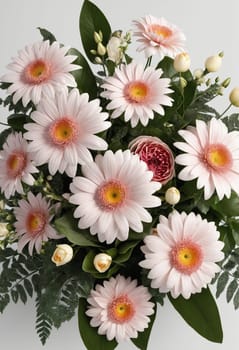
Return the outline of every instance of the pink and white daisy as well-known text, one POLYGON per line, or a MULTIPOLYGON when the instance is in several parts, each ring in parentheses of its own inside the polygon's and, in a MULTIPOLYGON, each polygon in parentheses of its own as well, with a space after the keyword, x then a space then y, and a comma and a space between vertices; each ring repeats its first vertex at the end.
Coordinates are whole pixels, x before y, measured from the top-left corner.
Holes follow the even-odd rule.
POLYGON ((186 130, 180 130, 179 134, 183 137, 186 142, 176 142, 175 146, 186 153, 177 156, 175 160, 178 164, 184 165, 186 167, 179 173, 178 177, 186 182, 197 178, 197 189, 204 188, 204 199, 209 199, 213 194, 215 190, 220 201, 225 196, 230 198, 232 189, 239 194, 239 131, 228 132, 226 125, 220 120, 213 118, 207 123, 201 120, 196 120, 196 127, 190 127, 186 130))
POLYGON ((218 240, 220 235, 214 222, 210 222, 193 213, 188 215, 184 212, 181 214, 174 210, 168 217, 160 216, 157 231, 154 235, 147 236, 144 241, 145 245, 141 248, 145 255, 145 260, 140 262, 140 266, 150 270, 147 277, 151 280, 151 287, 156 288, 163 293, 171 292, 172 297, 176 298, 180 295, 187 299, 194 293, 198 293, 210 283, 216 273, 220 271, 220 267, 215 263, 222 260, 225 256, 221 250, 225 244, 218 240))
POLYGON ((147 169, 146 163, 140 160, 138 155, 134 155, 128 150, 124 151, 118 150, 115 154, 111 151, 107 151, 104 155, 97 155, 95 161, 82 166, 82 173, 85 177, 75 177, 69 188, 73 194, 68 201, 78 206, 74 213, 74 217, 79 218, 78 226, 82 229, 89 228, 92 235, 97 234, 100 242, 106 241, 110 245, 116 238, 122 241, 127 240, 129 233, 129 228, 137 232, 143 232, 143 222, 151 222, 152 218, 148 211, 144 208, 158 207, 161 203, 160 199, 152 194, 161 188, 161 183, 151 181, 154 174, 147 169))
POLYGON ((50 223, 54 215, 55 210, 45 198, 43 198, 41 193, 38 193, 37 196, 33 195, 32 192, 28 192, 27 200, 22 199, 18 203, 19 206, 14 208, 14 212, 16 220, 15 224, 16 232, 18 239, 18 252, 22 252, 22 250, 26 244, 30 244, 28 246, 29 254, 32 255, 34 246, 37 252, 39 254, 43 243, 49 240, 47 239, 56 239, 63 238, 55 230, 50 224, 50 223))
POLYGON ((135 127, 140 121, 144 127, 147 125, 150 119, 154 119, 154 112, 164 116, 164 110, 162 106, 172 106, 172 98, 166 95, 173 91, 169 89, 170 79, 166 78, 161 78, 162 70, 149 67, 144 70, 143 66, 134 62, 130 63, 132 64, 123 65, 119 68, 116 68, 114 75, 106 78, 102 87, 104 90, 100 95, 112 101, 107 106, 107 110, 114 110, 110 118, 117 118, 124 114, 124 119, 126 122, 130 120, 132 127, 135 127))
POLYGON ((179 28, 173 24, 169 23, 166 19, 162 18, 156 18, 150 15, 148 15, 139 20, 135 20, 134 23, 136 27, 134 34, 138 39, 137 40, 141 44, 137 50, 140 51, 144 51, 147 58, 148 57, 157 54, 161 59, 167 56, 174 58, 177 54, 184 51, 185 36, 179 28))
POLYGON ((24 128, 29 131, 25 133, 26 139, 30 140, 30 148, 35 154, 35 161, 37 165, 48 163, 49 172, 52 176, 58 171, 61 173, 65 172, 69 177, 74 177, 76 173, 78 164, 83 164, 93 160, 92 156, 89 150, 105 150, 108 146, 106 142, 101 138, 95 135, 109 128, 112 124, 108 121, 104 121, 109 117, 107 113, 101 111, 98 99, 89 102, 89 94, 80 94, 77 89, 72 89, 69 93, 65 91, 50 98, 41 100, 36 109, 31 115, 31 119, 35 122, 26 124, 25 123, 24 128))
POLYGON ((146 287, 142 286, 137 286, 137 281, 129 279, 117 274, 116 278, 111 277, 109 281, 104 281, 103 285, 97 284, 94 291, 92 290, 87 300, 90 305, 86 313, 91 319, 90 323, 92 327, 98 327, 98 334, 105 335, 109 341, 113 340, 115 338, 118 343, 133 338, 137 338, 138 332, 142 332, 147 327, 150 320, 149 316, 154 313, 154 304, 150 302, 151 296, 146 287))
POLYGON ((1 191, 5 193, 6 198, 10 198, 15 192, 22 194, 24 193, 22 183, 23 182, 31 186, 33 185, 35 180, 32 174, 38 172, 38 170, 35 166, 33 160, 34 159, 33 155, 29 150, 29 146, 26 140, 23 138, 22 133, 11 133, 7 138, 3 145, 3 149, 0 153, 0 185, 1 191))
POLYGON ((76 83, 74 77, 69 72, 80 68, 79 66, 71 63, 76 59, 76 56, 66 54, 70 47, 60 47, 59 42, 53 42, 51 45, 49 41, 35 42, 32 46, 28 45, 23 49, 18 52, 18 57, 14 58, 10 64, 6 67, 12 72, 10 72, 1 77, 1 81, 4 82, 11 83, 8 92, 13 95, 13 101, 15 104, 21 99, 24 106, 25 106, 31 101, 36 105, 44 95, 44 97, 54 94, 55 91, 59 91, 63 89, 67 89, 67 86, 72 87, 76 87, 76 83))

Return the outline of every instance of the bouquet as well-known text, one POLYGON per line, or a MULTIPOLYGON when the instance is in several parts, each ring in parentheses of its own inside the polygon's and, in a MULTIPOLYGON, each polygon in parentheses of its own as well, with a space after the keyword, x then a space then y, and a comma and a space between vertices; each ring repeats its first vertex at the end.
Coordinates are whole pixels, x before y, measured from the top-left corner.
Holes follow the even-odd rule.
POLYGON ((131 340, 139 349, 146 350, 157 308, 163 306, 165 298, 169 299, 175 309, 189 325, 205 338, 214 342, 222 342, 223 335, 219 312, 215 299, 225 290, 227 302, 233 301, 236 310, 239 306, 239 114, 227 114, 231 106, 239 107, 239 87, 230 90, 228 106, 221 114, 212 106, 211 101, 221 96, 230 83, 230 78, 222 80, 215 74, 222 64, 223 52, 207 58, 202 69, 190 72, 190 57, 185 48, 185 35, 179 28, 165 19, 147 15, 133 22, 132 31, 113 30, 103 12, 89 0, 85 0, 80 13, 80 33, 85 55, 58 42, 52 33, 43 28, 39 28, 42 40, 22 49, 9 65, 8 70, 1 78, 1 87, 8 94, 0 103, 10 111, 0 135, 0 260, 1 264, 0 285, 0 309, 2 313, 10 301, 25 303, 30 296, 36 299, 36 331, 42 343, 46 342, 53 327, 59 328, 63 322, 70 320, 78 309, 79 330, 86 349, 91 350, 98 344, 98 348, 112 350, 122 341, 131 340), (133 40, 137 45, 138 57, 133 57, 129 53, 133 40), (215 282, 216 296, 209 290, 215 282))

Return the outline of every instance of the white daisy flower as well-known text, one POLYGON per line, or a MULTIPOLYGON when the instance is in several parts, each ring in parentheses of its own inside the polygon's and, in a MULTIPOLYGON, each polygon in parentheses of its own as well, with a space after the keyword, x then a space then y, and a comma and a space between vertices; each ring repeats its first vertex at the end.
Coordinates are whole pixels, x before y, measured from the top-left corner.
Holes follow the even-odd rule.
POLYGON ((107 110, 113 110, 110 118, 117 118, 123 115, 126 122, 130 121, 133 128, 140 122, 143 126, 147 126, 150 119, 154 119, 154 112, 164 116, 164 110, 162 106, 172 106, 172 98, 166 95, 173 91, 169 89, 170 79, 166 78, 161 78, 162 70, 149 67, 144 70, 143 66, 134 62, 130 64, 121 66, 120 68, 116 68, 113 76, 107 77, 102 85, 104 90, 100 95, 112 101, 107 106, 107 110))
POLYGON ((68 201, 78 206, 74 213, 74 217, 80 218, 78 225, 80 229, 89 228, 92 235, 97 234, 100 242, 106 241, 107 243, 111 243, 116 239, 123 241, 127 240, 130 228, 137 232, 143 232, 143 222, 151 222, 152 218, 148 211, 144 208, 150 208, 159 206, 161 202, 159 198, 152 195, 155 191, 159 190, 162 185, 158 182, 152 182, 153 173, 147 169, 146 163, 140 160, 138 155, 134 155, 128 150, 124 151, 118 150, 115 154, 111 151, 107 151, 104 155, 97 155, 95 161, 82 166, 82 173, 84 177, 75 177, 69 188, 73 194, 68 201))
POLYGON ((157 54, 159 57, 161 59, 167 56, 174 58, 177 54, 184 51, 185 36, 181 30, 177 26, 173 24, 168 22, 165 18, 157 18, 151 15, 148 15, 143 18, 139 20, 135 20, 134 23, 136 27, 134 34, 138 39, 136 40, 141 44, 138 48, 138 51, 143 51, 147 57, 157 54))
POLYGON ((107 129, 111 126, 111 122, 105 121, 109 115, 101 111, 98 99, 89 102, 89 94, 80 94, 77 89, 72 89, 69 93, 65 91, 51 98, 41 100, 36 109, 31 115, 32 123, 25 124, 24 127, 27 131, 24 136, 31 141, 29 147, 35 154, 35 161, 37 165, 48 164, 50 174, 53 175, 58 171, 61 173, 65 172, 69 177, 74 177, 76 173, 78 164, 83 164, 93 160, 89 149, 94 150, 105 150, 108 146, 106 142, 101 138, 95 135, 107 129))
POLYGON ((51 221, 54 215, 52 213, 54 209, 45 198, 43 198, 41 193, 38 193, 36 197, 30 192, 28 192, 27 200, 22 199, 18 203, 19 206, 14 208, 14 214, 16 218, 15 226, 18 239, 18 252, 22 252, 22 250, 27 243, 28 245, 29 254, 32 255, 34 247, 39 254, 43 243, 49 240, 47 239, 56 239, 63 238, 55 230, 50 224, 51 221))
POLYGON ((38 172, 38 170, 35 166, 33 162, 34 158, 33 154, 29 151, 29 145, 25 139, 23 138, 22 133, 11 133, 7 138, 3 145, 3 149, 0 153, 0 185, 1 191, 5 194, 6 198, 10 198, 16 192, 22 194, 24 193, 22 183, 23 182, 31 186, 33 185, 35 180, 32 174, 38 172))
POLYGON ((190 298, 191 294, 198 293, 210 283, 216 273, 220 271, 220 267, 215 263, 220 261, 224 258, 224 254, 221 250, 225 244, 219 240, 220 233, 217 230, 216 226, 214 222, 209 222, 198 215, 191 213, 188 215, 184 212, 180 214, 176 211, 173 211, 168 218, 161 216, 157 228, 157 232, 144 238, 145 245, 141 248, 145 255, 145 259, 139 263, 140 266, 149 270, 148 277, 151 281, 151 287, 156 288, 163 293, 171 292, 172 297, 176 298, 180 295, 187 299, 190 298))
POLYGON ((115 277, 117 278, 111 277, 109 281, 104 281, 102 285, 96 285, 95 290, 92 290, 88 299, 87 300, 90 305, 86 313, 91 319, 90 323, 92 327, 98 327, 98 333, 106 336, 109 341, 113 340, 115 338, 118 343, 133 338, 137 338, 139 332, 143 332, 145 328, 148 328, 148 324, 150 320, 149 316, 154 313, 154 304, 150 302, 151 296, 146 287, 142 286, 137 286, 137 281, 118 275, 115 277))
POLYGON ((173 145, 186 153, 178 155, 175 159, 176 163, 185 166, 177 176, 182 180, 189 181, 197 178, 197 189, 203 188, 205 200, 209 199, 216 190, 217 195, 220 200, 225 196, 230 198, 232 189, 239 194, 239 131, 228 132, 226 125, 220 120, 213 118, 207 123, 201 120, 196 120, 196 127, 189 127, 185 130, 180 130, 179 134, 184 138, 185 142, 177 142, 173 145))
POLYGON ((13 95, 13 101, 15 104, 21 99, 24 106, 26 106, 31 100, 35 105, 38 104, 41 98, 54 94, 55 91, 59 91, 63 89, 67 89, 67 86, 72 87, 76 87, 74 76, 68 72, 79 69, 79 66, 71 63, 76 59, 76 56, 66 54, 70 47, 60 47, 59 42, 53 42, 51 45, 49 41, 41 41, 27 46, 18 52, 18 57, 14 58, 10 64, 6 67, 11 71, 0 78, 1 82, 11 83, 8 92, 13 95))

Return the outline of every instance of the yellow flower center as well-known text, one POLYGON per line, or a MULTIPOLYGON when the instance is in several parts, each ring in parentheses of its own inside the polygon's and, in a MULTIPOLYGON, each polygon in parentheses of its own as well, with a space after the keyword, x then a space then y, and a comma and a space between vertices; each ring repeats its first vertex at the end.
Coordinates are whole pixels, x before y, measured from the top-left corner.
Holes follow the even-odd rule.
POLYGON ((26 166, 27 162, 26 156, 27 155, 22 152, 21 152, 15 151, 17 152, 13 152, 8 158, 6 163, 7 167, 7 171, 10 178, 15 178, 21 175, 26 166))
POLYGON ((213 169, 216 170, 222 171, 227 170, 231 167, 232 163, 232 157, 230 152, 226 146, 221 144, 211 144, 206 150, 205 159, 208 166, 213 169))
POLYGON ((124 185, 117 180, 110 180, 110 181, 103 183, 97 190, 95 194, 95 200, 101 209, 111 211, 119 207, 124 203, 126 196, 126 190, 124 185))
POLYGON ((179 271, 185 274, 190 274, 196 271, 200 266, 202 262, 203 256, 201 247, 197 244, 193 242, 189 241, 182 241, 174 246, 171 251, 170 254, 170 258, 172 266, 176 268, 179 271))
POLYGON ((49 133, 50 139, 51 140, 53 144, 63 147, 71 143, 75 142, 79 133, 79 128, 77 124, 76 124, 74 120, 67 117, 63 117, 52 123, 52 124, 49 129, 49 133))
POLYGON ((108 307, 108 316, 111 321, 118 324, 126 323, 132 319, 135 313, 135 311, 134 306, 132 302, 126 295, 122 295, 112 301, 112 302, 108 307))
POLYGON ((149 90, 148 86, 143 82, 139 81, 135 81, 128 84, 125 88, 124 94, 126 98, 129 102, 139 103, 143 103, 148 96, 149 90))
POLYGON ((26 83, 36 85, 34 84, 39 84, 44 82, 50 78, 51 76, 51 68, 49 64, 43 60, 41 59, 37 59, 27 65, 23 73, 23 79, 26 83))
POLYGON ((28 217, 27 215, 26 225, 28 232, 33 236, 35 236, 39 234, 44 230, 46 223, 46 216, 41 212, 36 210, 29 213, 28 217))
POLYGON ((150 26, 150 30, 149 31, 154 34, 154 39, 156 39, 156 41, 159 41, 166 38, 170 37, 172 34, 172 30, 167 27, 156 24, 150 26))

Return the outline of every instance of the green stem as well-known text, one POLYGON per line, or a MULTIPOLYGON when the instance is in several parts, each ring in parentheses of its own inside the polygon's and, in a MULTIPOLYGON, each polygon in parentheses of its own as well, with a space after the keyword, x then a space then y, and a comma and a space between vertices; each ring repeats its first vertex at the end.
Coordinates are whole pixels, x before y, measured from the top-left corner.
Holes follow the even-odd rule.
POLYGON ((219 117, 220 120, 226 112, 231 108, 232 104, 229 104, 227 108, 223 111, 219 117))
POLYGON ((145 69, 151 65, 152 60, 152 56, 150 56, 147 60, 145 67, 145 69))

